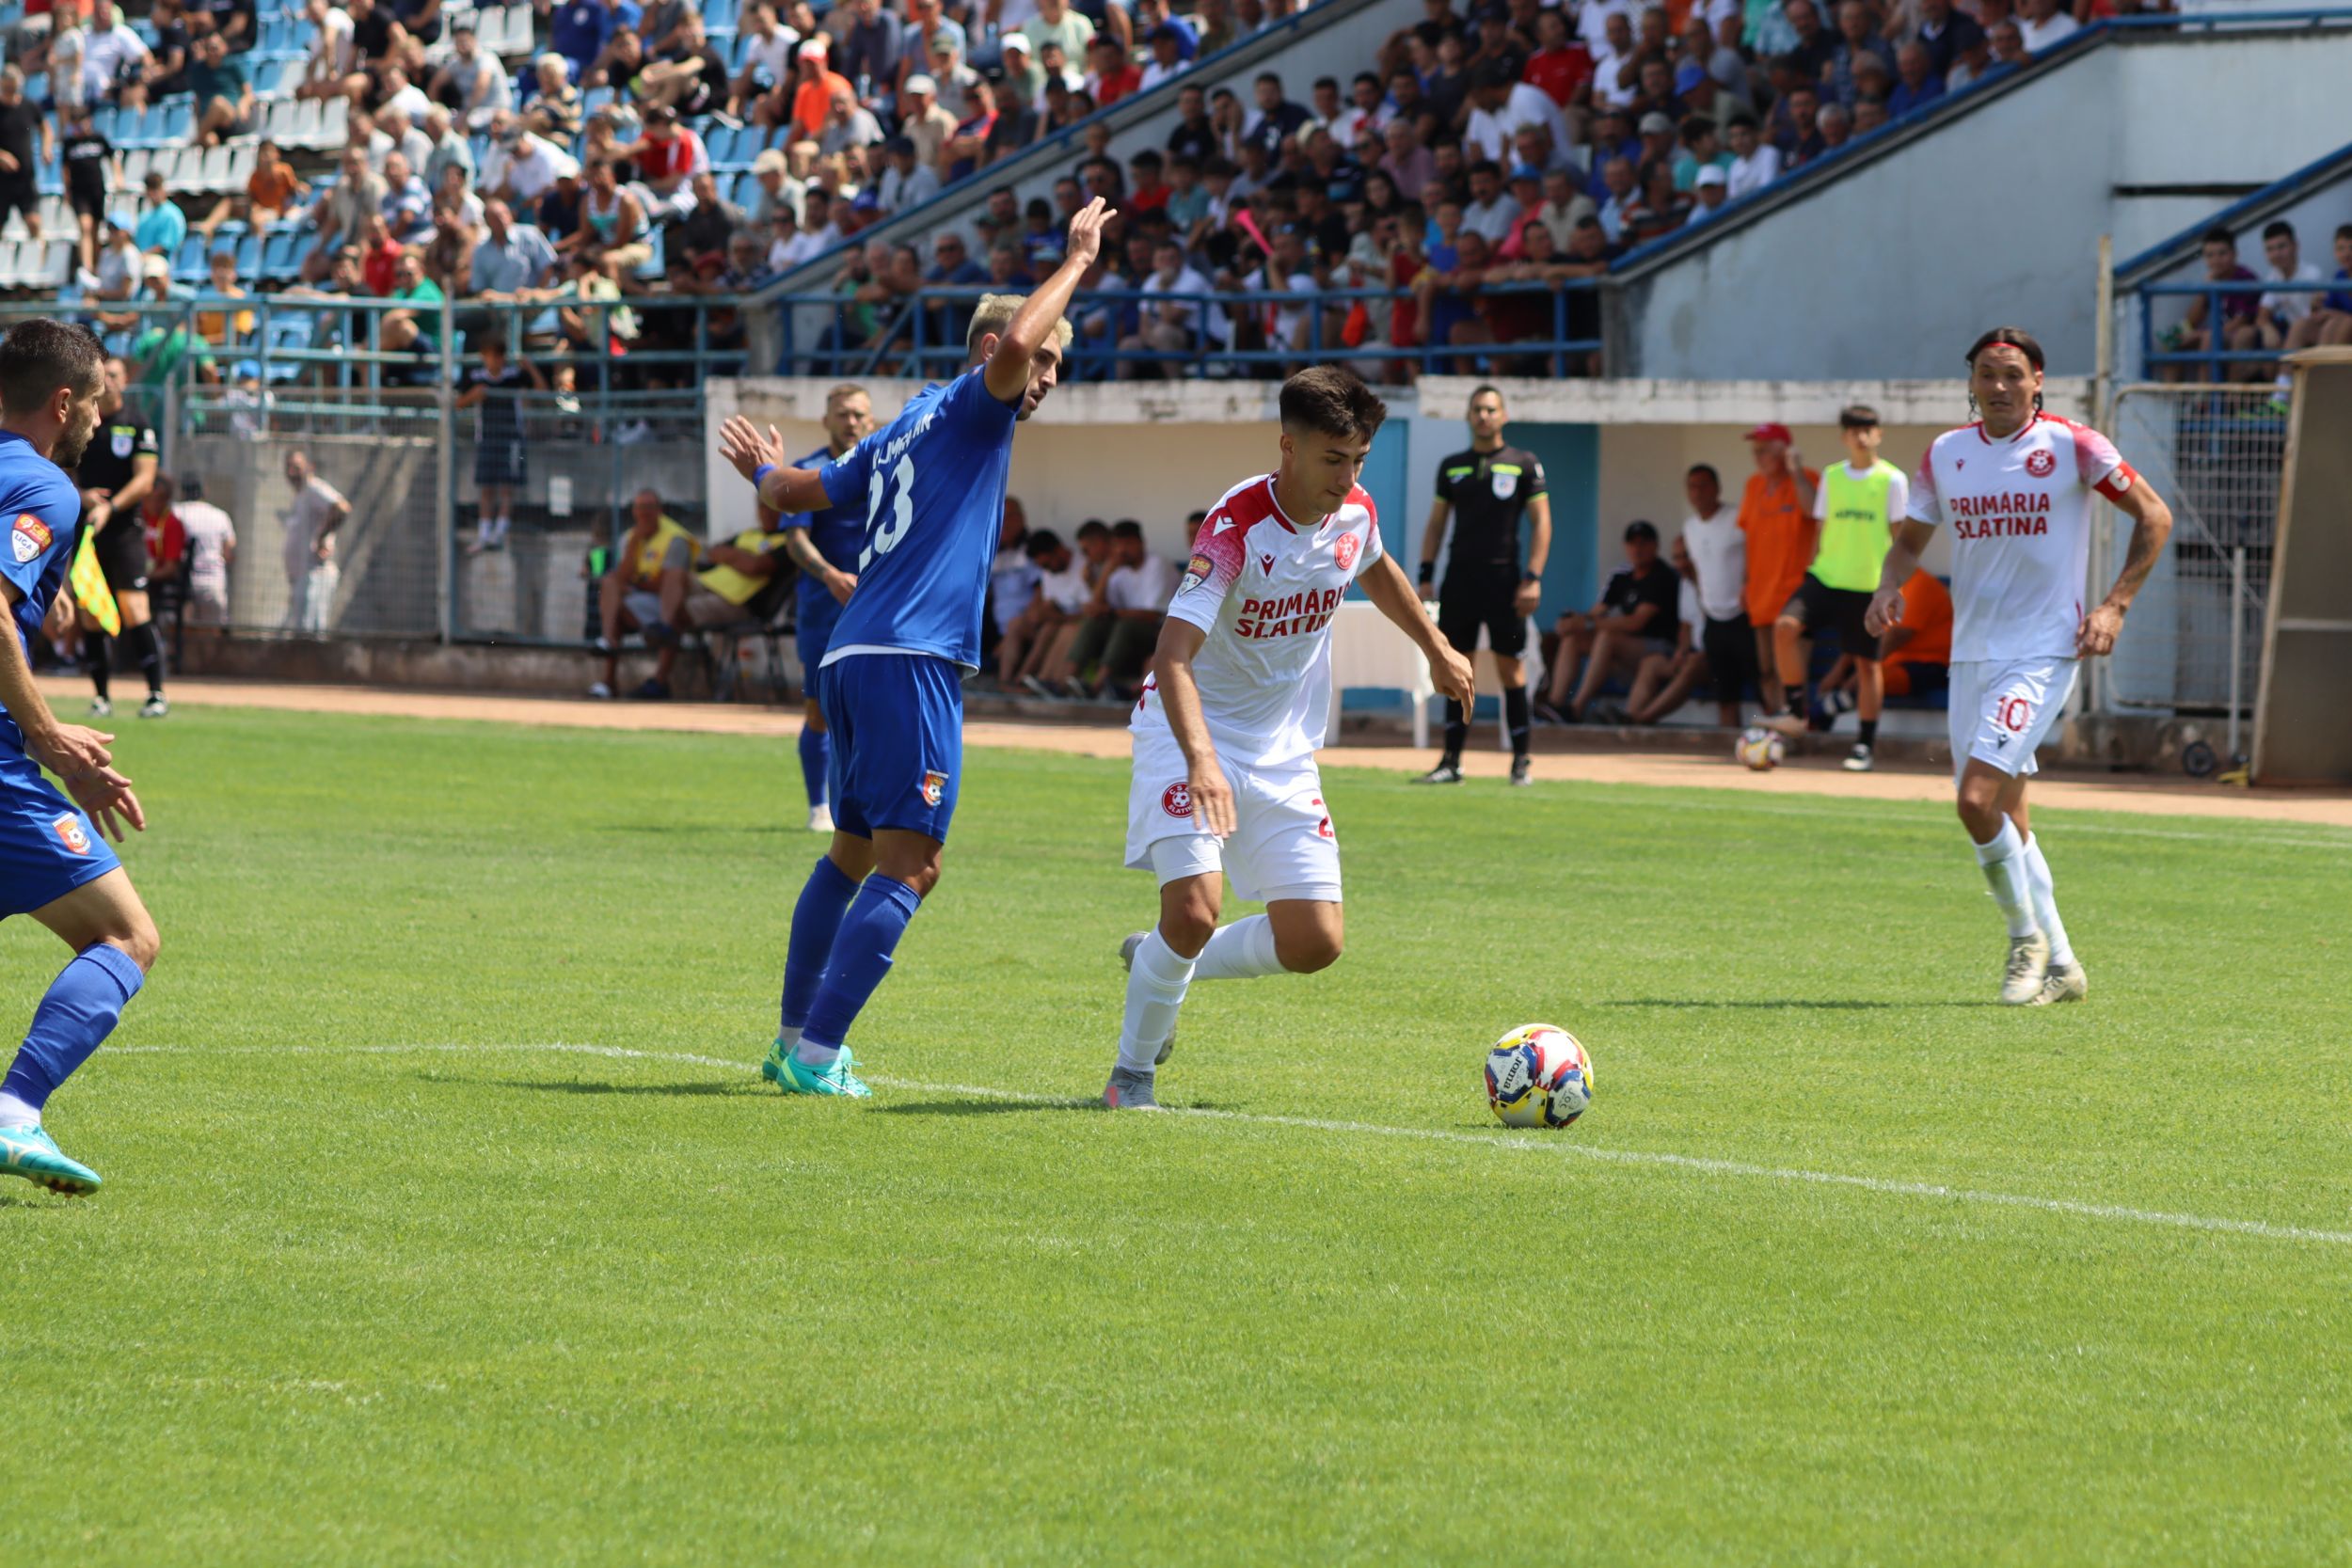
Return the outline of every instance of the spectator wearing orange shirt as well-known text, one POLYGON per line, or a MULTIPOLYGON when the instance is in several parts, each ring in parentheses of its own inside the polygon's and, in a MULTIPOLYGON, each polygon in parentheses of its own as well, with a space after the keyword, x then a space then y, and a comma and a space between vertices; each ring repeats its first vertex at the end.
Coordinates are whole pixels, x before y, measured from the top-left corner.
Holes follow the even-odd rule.
POLYGON ((1772 630, 1780 611, 1796 594, 1815 554, 1818 528, 1812 516, 1819 474, 1804 467, 1787 425, 1770 421, 1747 432, 1756 469, 1747 479, 1737 521, 1746 539, 1746 603, 1749 621, 1756 631, 1762 700, 1766 712, 1778 712, 1785 705, 1785 693, 1777 674, 1772 630))
POLYGON ((855 87, 847 78, 828 69, 826 35, 819 33, 802 41, 797 62, 799 79, 792 95, 791 123, 804 140, 818 140, 827 124, 835 91, 849 92, 854 103, 855 87))
POLYGON ((1887 697, 1918 695, 1944 689, 1947 683, 1955 610, 1947 588, 1923 568, 1915 570, 1902 588, 1904 622, 1884 631, 1879 643, 1887 697))

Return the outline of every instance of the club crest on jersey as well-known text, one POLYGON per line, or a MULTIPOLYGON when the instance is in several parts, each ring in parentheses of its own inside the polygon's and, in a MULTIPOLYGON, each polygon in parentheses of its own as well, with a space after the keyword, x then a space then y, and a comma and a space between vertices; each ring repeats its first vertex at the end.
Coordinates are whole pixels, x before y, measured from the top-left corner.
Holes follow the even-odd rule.
POLYGON ((2053 452, 2045 448, 2034 451, 2026 457, 2024 466, 2028 474, 2037 478, 2048 478, 2056 469, 2056 458, 2053 452))
POLYGON ((1197 587, 1214 574, 1214 563, 1206 555, 1196 553, 1191 557, 1179 592, 1188 592, 1197 587))
POLYGON ((92 852, 91 842, 80 817, 76 814, 68 813, 58 816, 53 824, 53 829, 67 849, 75 855, 87 856, 92 852))
POLYGON ((923 776, 921 796, 927 805, 938 806, 942 800, 949 776, 945 772, 927 770, 923 776))
POLYGON ((1518 476, 1517 470, 1507 473, 1497 471, 1490 473, 1490 482, 1493 495, 1496 499, 1506 500, 1511 499, 1518 483, 1518 476))
POLYGON ((116 427, 111 431, 110 443, 113 455, 119 458, 126 458, 132 455, 135 440, 135 431, 128 427, 116 427))
POLYGON ((1341 570, 1348 570, 1353 567, 1361 544, 1354 533, 1350 532, 1342 535, 1336 542, 1335 554, 1337 564, 1341 570))
POLYGON ((1162 805, 1166 814, 1174 818, 1188 819, 1193 816, 1193 805, 1187 782, 1181 781, 1169 785, 1163 793, 1162 805))
POLYGON ((40 518, 30 514, 19 514, 10 531, 10 547, 15 562, 20 564, 28 563, 49 547, 53 541, 52 531, 40 518))

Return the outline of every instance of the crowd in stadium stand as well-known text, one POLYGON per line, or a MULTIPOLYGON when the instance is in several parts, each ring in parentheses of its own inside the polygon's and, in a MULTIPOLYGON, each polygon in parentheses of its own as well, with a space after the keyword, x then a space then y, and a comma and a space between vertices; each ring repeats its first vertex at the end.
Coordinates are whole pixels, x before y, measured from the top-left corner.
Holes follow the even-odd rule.
MULTIPOLYGON (((914 292, 928 282, 1018 287, 1053 261, 1071 211, 1098 192, 1123 209, 1094 286, 1136 296, 1087 310, 1084 347, 1139 355, 1120 373, 1171 374, 1204 347, 1259 349, 1265 375, 1313 345, 1487 348, 1518 340, 1598 337, 1592 295, 1495 288, 1595 277, 1629 249, 1679 230, 1971 82, 2021 66, 2079 26, 2140 0, 1498 0, 1468 13, 1438 0, 1356 71, 1200 92, 1182 87, 1195 64, 1293 14, 1298 0, 1200 0, 1184 15, 1164 0, 554 0, 479 8, 436 0, 156 0, 143 16, 105 0, 31 0, 0 11, 8 71, 0 81, 0 287, 61 291, 135 343, 141 301, 222 295, 198 334, 164 332, 136 367, 151 381, 185 362, 206 378, 245 351, 252 293, 413 301, 378 347, 430 353, 442 299, 532 302, 555 353, 616 349, 695 327, 614 302, 742 293, 846 244, 825 351, 894 365, 913 341, 914 292), (993 198, 980 223, 918 248, 854 245, 860 231, 1075 125, 1083 150, 1048 201, 993 198), (1175 79, 1184 119, 1163 149, 1115 161, 1094 111, 1175 79), (1234 289, 1290 294, 1345 288, 1390 291, 1375 301, 1220 304, 1183 296, 1234 289)), ((1597 354, 1499 361, 1499 368, 1590 372, 1597 354)), ((742 322, 723 311, 705 330, 720 349, 742 343, 742 322)), ((929 305, 927 341, 952 341, 957 311, 929 305)), ((328 334, 363 326, 320 311, 328 334)))

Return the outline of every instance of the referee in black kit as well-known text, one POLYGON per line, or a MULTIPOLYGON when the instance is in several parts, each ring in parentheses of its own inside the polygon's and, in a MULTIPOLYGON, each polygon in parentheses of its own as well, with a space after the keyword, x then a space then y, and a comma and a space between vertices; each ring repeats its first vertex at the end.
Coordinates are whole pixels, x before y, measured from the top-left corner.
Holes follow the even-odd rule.
MULTIPOLYGON (((169 713, 164 691, 163 651, 149 599, 150 573, 141 504, 153 486, 159 461, 158 433, 126 401, 128 372, 120 357, 108 357, 99 404, 101 421, 73 475, 83 501, 81 525, 93 535, 95 558, 119 612, 119 639, 135 656, 150 692, 138 716, 158 719, 169 713)), ((84 658, 94 690, 91 718, 111 715, 109 638, 94 612, 79 606, 84 658)))
MULTIPOLYGON (((1443 459, 1438 470, 1435 501, 1424 532, 1418 583, 1424 600, 1437 593, 1438 630, 1454 649, 1470 657, 1485 627, 1502 688, 1504 721, 1513 752, 1510 783, 1529 784, 1530 702, 1523 661, 1528 618, 1536 610, 1550 539, 1550 519, 1545 471, 1533 453, 1503 444, 1505 414, 1502 395, 1490 385, 1475 388, 1467 406, 1471 447, 1443 459), (1449 515, 1454 523, 1443 588, 1435 589, 1437 558, 1447 536, 1449 515), (1521 515, 1529 519, 1531 536, 1523 568, 1519 547, 1521 515)), ((1439 765, 1415 782, 1429 784, 1459 784, 1469 718, 1460 703, 1447 700, 1443 755, 1439 765)))

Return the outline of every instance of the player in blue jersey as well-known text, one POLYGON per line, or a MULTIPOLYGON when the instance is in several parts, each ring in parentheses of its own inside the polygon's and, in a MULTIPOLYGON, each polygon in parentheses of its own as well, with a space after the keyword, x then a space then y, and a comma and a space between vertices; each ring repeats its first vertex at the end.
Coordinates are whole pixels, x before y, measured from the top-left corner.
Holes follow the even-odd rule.
POLYGON ((50 986, 0 1087, 0 1173, 23 1177, 58 1193, 89 1194, 102 1184, 96 1172, 62 1154, 40 1123, 47 1098, 106 1037, 155 959, 159 941, 152 922, 103 833, 144 829, 144 815, 127 779, 112 767, 111 735, 57 721, 35 688, 28 651, 72 562, 82 498, 67 472, 78 463, 97 426, 104 378, 104 352, 89 329, 44 318, 18 323, 0 341, 0 597, 12 632, 0 638, 0 919, 24 912, 60 936, 76 954, 50 986), (66 784, 63 795, 42 776, 44 766, 66 784))
POLYGON ((832 739, 835 834, 797 900, 788 944, 778 1037, 762 1071, 787 1093, 865 1096, 845 1043, 850 1024, 887 972, 903 929, 940 875, 940 857, 958 796, 962 720, 961 679, 978 669, 982 611, 1002 521, 1011 436, 1054 387, 1072 330, 1062 313, 1096 252, 1110 211, 1098 197, 1072 219, 1063 264, 1030 296, 984 295, 970 321, 966 373, 916 394, 889 424, 818 470, 786 467, 781 436, 737 417, 723 428, 721 451, 757 488, 763 503, 787 514, 864 502, 864 538, 853 561, 858 582, 830 637, 819 697, 832 739))
MULTIPOLYGON (((831 746, 818 697, 819 676, 831 632, 858 580, 852 568, 864 542, 866 520, 862 506, 830 506, 784 518, 785 550, 800 570, 796 613, 797 646, 803 675, 805 705, 799 749, 809 809, 808 830, 830 833, 834 830, 828 796, 831 746)), ((824 413, 827 446, 801 458, 794 467, 810 469, 843 457, 874 427, 870 401, 865 388, 846 382, 829 390, 824 413)))

